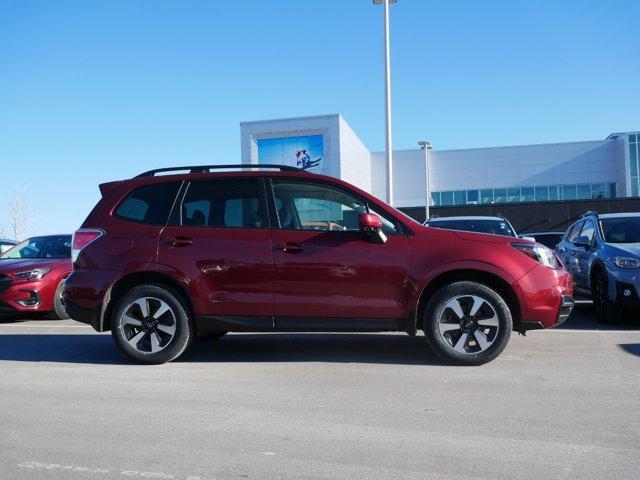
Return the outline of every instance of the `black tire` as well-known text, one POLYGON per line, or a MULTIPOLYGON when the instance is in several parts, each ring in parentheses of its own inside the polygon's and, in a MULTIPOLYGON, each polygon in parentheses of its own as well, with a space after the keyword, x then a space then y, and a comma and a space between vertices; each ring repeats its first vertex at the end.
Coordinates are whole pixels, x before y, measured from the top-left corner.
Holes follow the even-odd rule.
POLYGON ((610 300, 608 290, 608 279, 606 273, 600 270, 594 275, 592 282, 592 299, 595 315, 598 321, 605 324, 612 324, 617 323, 620 321, 622 310, 620 306, 610 300))
POLYGON ((65 278, 59 284, 55 290, 53 302, 54 308, 50 315, 53 319, 58 320, 62 320, 70 318, 65 309, 62 299, 62 291, 63 293, 65 278))
POLYGON ((181 295, 172 289, 163 285, 149 284, 134 287, 122 296, 114 309, 111 320, 111 330, 115 343, 124 355, 140 363, 149 364, 159 364, 169 362, 180 356, 188 346, 195 335, 195 331, 188 307, 181 295), (157 303, 156 315, 164 304, 170 309, 158 317, 155 328, 143 326, 154 321, 152 310, 157 303), (133 307, 136 302, 145 303, 149 315, 144 316, 140 307, 133 307), (154 353, 151 339, 152 335, 159 340, 155 348, 162 348, 154 353), (128 323, 132 318, 140 321, 141 327, 133 326, 128 323), (174 330, 171 335, 162 331, 160 327, 174 330), (139 340, 135 343, 136 336, 140 336, 139 340), (138 314, 133 313, 138 308, 138 314))
POLYGON ((225 331, 217 331, 215 332, 209 332, 201 335, 197 335, 197 340, 208 341, 215 341, 221 338, 227 334, 229 332, 225 331))
POLYGON ((423 319, 423 329, 429 346, 441 359, 451 364, 475 366, 486 363, 496 358, 507 346, 513 326, 512 314, 505 300, 495 291, 482 283, 471 281, 459 281, 444 286, 439 289, 428 304, 423 319), (475 315, 470 315, 476 302, 477 298, 480 306, 475 315), (462 313, 462 317, 451 308, 452 302, 457 302, 458 311, 462 313), (442 334, 442 329, 450 330, 442 334))

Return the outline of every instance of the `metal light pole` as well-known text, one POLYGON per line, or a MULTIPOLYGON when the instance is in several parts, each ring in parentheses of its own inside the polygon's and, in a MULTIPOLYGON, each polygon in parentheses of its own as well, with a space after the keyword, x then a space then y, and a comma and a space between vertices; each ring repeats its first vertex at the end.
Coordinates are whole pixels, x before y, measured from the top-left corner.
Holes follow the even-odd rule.
POLYGON ((387 184, 387 202, 393 206, 393 170, 392 147, 391 107, 391 87, 390 64, 389 18, 389 3, 397 3, 397 0, 373 0, 374 4, 384 4, 384 39, 385 61, 385 101, 386 123, 386 162, 387 184))
POLYGON ((423 151, 425 152, 425 173, 426 187, 425 210, 425 220, 428 220, 430 216, 430 211, 429 213, 431 196, 430 187, 430 152, 432 148, 430 141, 420 141, 418 143, 423 151))

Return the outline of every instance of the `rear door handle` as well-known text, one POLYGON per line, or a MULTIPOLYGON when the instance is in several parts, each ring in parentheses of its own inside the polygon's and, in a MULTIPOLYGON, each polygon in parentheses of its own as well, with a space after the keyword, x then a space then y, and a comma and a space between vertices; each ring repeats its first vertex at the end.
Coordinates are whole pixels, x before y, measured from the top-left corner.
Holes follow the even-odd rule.
POLYGON ((186 246, 192 245, 194 242, 193 238, 178 236, 174 236, 176 237, 167 237, 163 239, 164 243, 175 247, 186 246))
POLYGON ((294 242, 286 242, 280 244, 276 247, 277 249, 282 251, 285 253, 295 253, 300 252, 304 250, 304 246, 302 243, 294 242))

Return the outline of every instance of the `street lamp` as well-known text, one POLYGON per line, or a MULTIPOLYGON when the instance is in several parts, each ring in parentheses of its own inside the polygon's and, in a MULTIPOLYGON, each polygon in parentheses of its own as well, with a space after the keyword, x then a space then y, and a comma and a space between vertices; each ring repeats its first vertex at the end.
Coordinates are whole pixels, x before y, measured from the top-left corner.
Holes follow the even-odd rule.
POLYGON ((425 211, 425 220, 429 219, 430 215, 429 211, 430 207, 431 194, 430 187, 430 152, 432 148, 430 141, 419 141, 418 143, 423 151, 425 152, 425 172, 426 188, 425 211))
POLYGON ((386 161, 387 183, 387 202, 393 206, 393 192, 392 149, 391 111, 391 89, 390 66, 390 52, 389 29, 389 4, 393 3, 397 3, 397 0, 373 0, 373 4, 380 4, 384 5, 384 40, 385 62, 385 100, 386 122, 386 161))

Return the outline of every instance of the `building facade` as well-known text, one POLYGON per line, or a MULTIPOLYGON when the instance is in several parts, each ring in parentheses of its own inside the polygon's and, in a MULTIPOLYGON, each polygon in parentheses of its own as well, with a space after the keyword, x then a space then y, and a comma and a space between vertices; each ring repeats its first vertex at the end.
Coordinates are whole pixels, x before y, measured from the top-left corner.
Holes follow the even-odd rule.
MULTIPOLYGON (((394 206, 406 208, 424 206, 426 201, 435 206, 493 204, 605 198, 638 197, 640 190, 640 132, 613 133, 603 140, 516 146, 451 150, 423 149, 394 150, 393 157, 394 206), (432 194, 427 200, 427 180, 432 194)), ((370 151, 340 114, 245 122, 241 122, 241 156, 243 164, 278 164, 304 167, 311 171, 340 178, 386 200, 386 185, 385 152, 370 151)))

